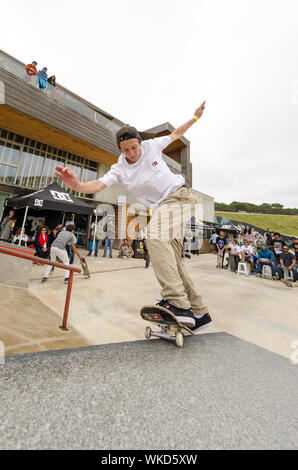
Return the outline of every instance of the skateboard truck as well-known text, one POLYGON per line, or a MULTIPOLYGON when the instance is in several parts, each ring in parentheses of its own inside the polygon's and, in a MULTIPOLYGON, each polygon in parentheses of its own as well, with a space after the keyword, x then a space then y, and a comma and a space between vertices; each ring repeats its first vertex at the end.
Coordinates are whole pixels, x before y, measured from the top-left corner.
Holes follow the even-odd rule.
POLYGON ((182 347, 184 342, 184 336, 180 328, 178 328, 175 334, 176 335, 171 335, 169 331, 170 329, 170 325, 160 324, 158 324, 159 330, 155 331, 152 330, 150 326, 147 326, 145 331, 145 335, 146 339, 150 339, 150 337, 158 337, 165 340, 175 342, 178 347, 182 347))
POLYGON ((147 326, 145 330, 145 336, 148 340, 151 336, 156 337, 165 340, 175 342, 178 347, 182 347, 184 342, 184 336, 186 332, 193 336, 193 332, 185 325, 179 322, 175 315, 167 309, 160 306, 143 306, 140 313, 142 318, 147 321, 155 323, 159 329, 157 331, 152 330, 150 326, 147 326))

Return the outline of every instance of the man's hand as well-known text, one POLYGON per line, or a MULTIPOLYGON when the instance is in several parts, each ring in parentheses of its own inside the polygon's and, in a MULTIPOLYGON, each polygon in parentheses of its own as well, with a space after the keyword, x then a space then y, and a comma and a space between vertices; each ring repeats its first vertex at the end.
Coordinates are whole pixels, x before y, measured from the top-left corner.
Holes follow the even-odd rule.
POLYGON ((206 102, 205 100, 200 106, 201 107, 197 108, 194 114, 195 117, 196 115, 199 119, 201 117, 204 111, 206 102))
MULTIPOLYGON (((173 142, 178 139, 180 139, 191 126, 195 124, 196 121, 193 117, 192 119, 188 121, 184 124, 181 126, 177 128, 170 134, 171 142, 173 142)), ((205 108, 205 105, 206 101, 204 101, 199 108, 198 107, 193 115, 199 118, 201 117, 205 108)))
POLYGON ((79 180, 77 175, 71 170, 68 167, 56 166, 56 171, 55 175, 59 177, 70 189, 74 190, 78 187, 79 183, 79 180))

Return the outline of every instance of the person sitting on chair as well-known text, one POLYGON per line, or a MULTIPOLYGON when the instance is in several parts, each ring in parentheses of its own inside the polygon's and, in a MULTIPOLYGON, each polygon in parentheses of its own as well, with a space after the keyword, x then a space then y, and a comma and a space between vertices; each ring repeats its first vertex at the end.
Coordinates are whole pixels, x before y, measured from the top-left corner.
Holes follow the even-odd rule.
POLYGON ((284 251, 280 254, 280 263, 277 268, 278 270, 279 279, 282 280, 284 277, 284 272, 287 268, 290 272, 292 271, 293 276, 293 280, 295 283, 298 277, 297 274, 295 255, 289 252, 289 249, 287 245, 284 245, 282 250, 284 251))
POLYGON ((119 253, 119 257, 125 258, 124 259, 128 257, 132 257, 134 253, 127 239, 124 239, 120 246, 119 253))
POLYGON ((252 254, 253 256, 253 247, 252 247, 247 239, 244 239, 244 245, 241 247, 240 252, 241 250, 242 260, 244 262, 248 262, 251 266, 251 271, 255 270, 254 269, 254 260, 252 254))
POLYGON ((269 266, 271 267, 272 275, 273 276, 275 276, 276 269, 275 267, 274 260, 274 256, 272 251, 270 251, 265 243, 263 243, 258 251, 257 269, 258 273, 258 277, 261 277, 263 268, 264 265, 269 266))

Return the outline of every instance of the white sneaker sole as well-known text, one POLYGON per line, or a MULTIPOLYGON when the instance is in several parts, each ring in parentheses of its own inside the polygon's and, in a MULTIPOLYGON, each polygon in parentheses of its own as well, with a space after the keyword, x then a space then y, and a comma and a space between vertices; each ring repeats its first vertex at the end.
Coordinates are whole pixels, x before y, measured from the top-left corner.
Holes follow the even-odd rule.
POLYGON ((194 333, 195 333, 202 330, 207 328, 211 326, 213 322, 211 321, 206 324, 193 330, 190 330, 194 333))
POLYGON ((190 318, 192 317, 188 317, 180 316, 176 315, 177 320, 182 324, 185 325, 190 328, 191 327, 195 326, 195 319, 190 318))

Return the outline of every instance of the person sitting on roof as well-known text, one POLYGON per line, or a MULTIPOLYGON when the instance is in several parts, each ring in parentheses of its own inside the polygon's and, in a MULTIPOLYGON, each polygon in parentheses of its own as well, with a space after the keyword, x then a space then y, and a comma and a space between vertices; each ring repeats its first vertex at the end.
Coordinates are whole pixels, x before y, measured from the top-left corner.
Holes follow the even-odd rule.
POLYGON ((33 79, 31 78, 35 76, 38 74, 37 69, 37 63, 38 62, 34 61, 30 64, 27 64, 25 68, 25 74, 24 79, 29 82, 33 79))
POLYGON ((45 66, 43 69, 38 71, 39 83, 39 88, 42 89, 46 89, 48 85, 47 78, 48 78, 47 73, 47 69, 45 66))
POLYGON ((49 77, 47 81, 53 86, 55 87, 56 85, 56 77, 55 75, 51 75, 53 76, 49 77))

